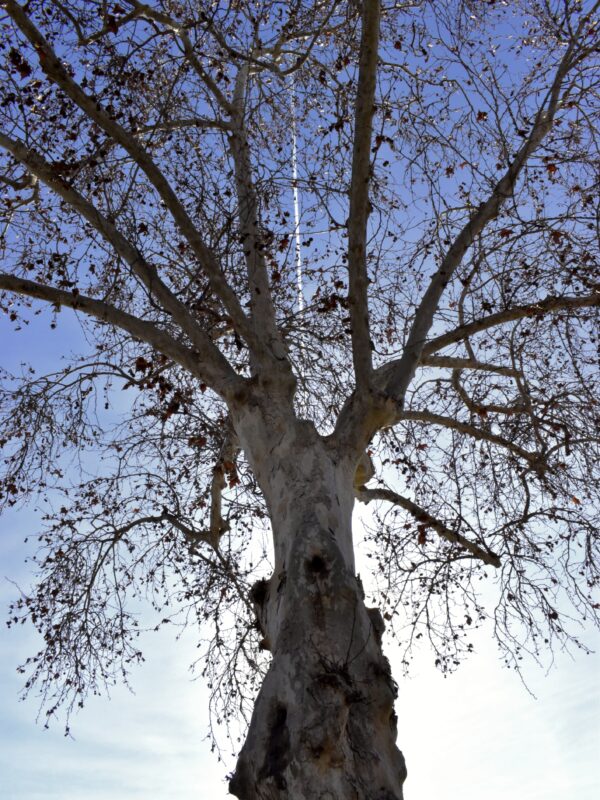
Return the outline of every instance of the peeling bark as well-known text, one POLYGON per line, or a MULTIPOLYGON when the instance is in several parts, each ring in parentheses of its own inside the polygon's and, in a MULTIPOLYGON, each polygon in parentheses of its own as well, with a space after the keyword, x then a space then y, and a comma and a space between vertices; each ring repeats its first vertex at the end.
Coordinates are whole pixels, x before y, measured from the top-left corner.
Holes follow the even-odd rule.
MULTIPOLYGON (((291 426, 296 435, 288 438, 288 446, 271 447, 271 459, 254 464, 272 515, 276 560, 273 576, 254 585, 252 599, 263 636, 262 645, 272 651, 272 662, 257 700, 246 741, 230 784, 230 792, 242 800, 315 800, 402 800, 402 785, 406 774, 404 759, 395 744, 396 720, 394 705, 397 689, 381 647, 383 620, 378 610, 365 608, 361 583, 355 574, 351 533, 353 470, 349 463, 337 461, 320 438, 298 428, 303 424, 291 426), (285 453, 292 444, 295 457, 285 453)), ((249 457, 264 445, 265 440, 244 430, 249 457)))

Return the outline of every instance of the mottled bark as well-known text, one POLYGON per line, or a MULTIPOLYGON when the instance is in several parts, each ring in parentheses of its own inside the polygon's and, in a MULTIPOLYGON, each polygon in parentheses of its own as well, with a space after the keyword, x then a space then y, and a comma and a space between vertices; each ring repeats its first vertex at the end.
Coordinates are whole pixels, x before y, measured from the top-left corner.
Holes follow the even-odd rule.
POLYGON ((256 427, 251 435, 246 428, 246 448, 265 493, 273 525, 276 564, 271 578, 254 585, 253 599, 265 647, 272 651, 272 662, 257 700, 247 738, 230 785, 230 791, 241 800, 293 800, 401 800, 405 769, 403 757, 395 745, 396 731, 394 705, 397 689, 380 646, 383 622, 378 609, 366 609, 361 586, 355 574, 351 529, 353 465, 331 450, 308 423, 297 423, 281 429, 281 442, 274 424, 268 440, 262 439, 256 427))

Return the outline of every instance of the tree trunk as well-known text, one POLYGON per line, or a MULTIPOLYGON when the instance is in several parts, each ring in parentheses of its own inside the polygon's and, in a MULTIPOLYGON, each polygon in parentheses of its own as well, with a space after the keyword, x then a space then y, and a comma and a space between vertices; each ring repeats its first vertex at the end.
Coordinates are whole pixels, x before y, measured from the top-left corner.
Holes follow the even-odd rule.
POLYGON ((406 775, 404 759, 395 744, 396 732, 394 702, 397 693, 388 662, 380 650, 383 621, 378 610, 364 607, 362 587, 355 574, 351 527, 353 499, 353 464, 337 460, 307 422, 299 424, 292 435, 281 435, 288 442, 272 443, 277 434, 270 430, 268 454, 263 437, 261 457, 256 457, 256 428, 243 444, 267 499, 273 527, 276 567, 270 579, 256 583, 252 593, 265 647, 272 651, 272 662, 258 696, 247 737, 229 786, 231 793, 242 800, 402 800, 402 784, 406 775))

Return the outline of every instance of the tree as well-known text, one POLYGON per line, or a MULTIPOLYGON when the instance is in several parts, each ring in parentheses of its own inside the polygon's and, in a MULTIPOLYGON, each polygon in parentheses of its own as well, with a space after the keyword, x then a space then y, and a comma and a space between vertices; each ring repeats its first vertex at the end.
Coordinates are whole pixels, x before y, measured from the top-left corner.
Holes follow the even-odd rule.
POLYGON ((140 661, 135 603, 148 594, 162 621, 195 620, 214 634, 203 650, 216 710, 223 720, 246 708, 256 682, 262 680, 230 789, 238 798, 401 798, 406 767, 395 742, 395 684, 380 644, 385 625, 397 630, 408 653, 414 638, 429 637, 441 669, 451 669, 471 648, 469 632, 489 619, 508 662, 517 666, 524 653, 579 641, 578 622, 598 622, 599 391, 597 370, 598 248, 598 2, 380 2, 376 0, 210 1, 1 0, 5 79, 2 91, 2 309, 19 328, 44 305, 75 310, 86 329, 91 347, 56 374, 4 375, 2 442, 5 452, 2 500, 6 508, 37 494, 62 495, 40 537, 39 581, 11 610, 12 624, 28 617, 43 635, 44 647, 24 665, 28 685, 40 685, 51 717, 63 702, 69 709, 140 661), (355 499, 379 504, 369 538, 382 609, 368 607, 356 572, 351 519, 355 499), (66 466, 70 451, 81 459, 77 480, 66 466), (486 605, 480 587, 492 584, 498 596, 486 605))

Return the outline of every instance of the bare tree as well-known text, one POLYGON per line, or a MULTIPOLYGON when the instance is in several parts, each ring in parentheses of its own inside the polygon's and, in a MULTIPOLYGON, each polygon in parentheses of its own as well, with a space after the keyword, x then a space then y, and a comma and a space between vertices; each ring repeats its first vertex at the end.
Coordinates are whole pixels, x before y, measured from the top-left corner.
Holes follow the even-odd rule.
POLYGON ((161 621, 182 620, 212 631, 203 651, 215 708, 223 720, 246 710, 262 680, 230 789, 238 798, 401 798, 406 767, 395 742, 395 684, 380 644, 386 622, 409 650, 414 638, 429 636, 440 668, 451 669, 470 648, 470 631, 489 618, 508 662, 518 665, 523 653, 578 641, 579 621, 597 622, 599 444, 598 279, 598 3, 575 0, 428 3, 369 0, 228 0, 28 0, 1 0, 1 44, 5 66, 1 95, 2 307, 18 329, 43 306, 76 310, 92 347, 54 375, 6 375, 2 392, 3 504, 8 507, 42 492, 60 498, 40 538, 38 585, 11 608, 11 623, 28 617, 43 635, 44 648, 24 665, 28 686, 39 685, 51 716, 61 704, 78 705, 140 659, 135 602, 149 596, 161 621), (355 566, 351 519, 355 499, 375 505, 371 552, 381 608, 368 608, 355 566), (480 588, 495 588, 497 602, 485 605, 480 588), (81 459, 79 471, 67 466, 69 452, 81 459))

